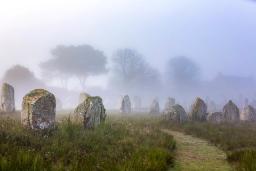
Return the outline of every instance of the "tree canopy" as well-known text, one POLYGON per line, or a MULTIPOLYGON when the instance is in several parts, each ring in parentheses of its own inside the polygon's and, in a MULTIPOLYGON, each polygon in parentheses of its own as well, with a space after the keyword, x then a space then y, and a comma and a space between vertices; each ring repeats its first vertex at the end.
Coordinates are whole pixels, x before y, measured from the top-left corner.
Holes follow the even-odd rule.
POLYGON ((46 61, 40 64, 40 66, 46 74, 45 75, 50 77, 64 79, 64 80, 70 77, 74 76, 78 78, 81 84, 82 88, 84 88, 86 79, 88 76, 101 74, 107 72, 106 65, 107 61, 106 57, 103 53, 103 52, 96 49, 89 45, 69 46, 59 45, 51 51, 51 53, 53 57, 46 61))
POLYGON ((166 72, 168 81, 173 82, 171 83, 176 84, 180 85, 183 84, 192 83, 199 80, 200 78, 200 70, 198 65, 193 61, 186 57, 180 56, 182 57, 175 57, 170 59, 167 64, 166 72))

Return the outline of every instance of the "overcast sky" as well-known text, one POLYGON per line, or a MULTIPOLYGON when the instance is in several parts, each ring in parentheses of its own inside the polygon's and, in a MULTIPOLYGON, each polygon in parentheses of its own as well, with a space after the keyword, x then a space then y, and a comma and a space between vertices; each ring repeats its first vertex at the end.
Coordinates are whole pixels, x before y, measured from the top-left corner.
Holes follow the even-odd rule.
POLYGON ((40 74, 38 64, 50 57, 49 50, 59 44, 63 44, 67 45, 74 44, 90 44, 104 51, 108 57, 111 57, 112 52, 118 48, 127 47, 134 48, 141 52, 152 65, 163 71, 166 61, 171 57, 182 55, 193 58, 202 68, 204 78, 211 78, 219 72, 245 76, 256 76, 256 3, 249 0, 21 0, 0 0, 0 76, 6 69, 15 64, 21 64, 26 66, 33 70, 39 76, 40 74))

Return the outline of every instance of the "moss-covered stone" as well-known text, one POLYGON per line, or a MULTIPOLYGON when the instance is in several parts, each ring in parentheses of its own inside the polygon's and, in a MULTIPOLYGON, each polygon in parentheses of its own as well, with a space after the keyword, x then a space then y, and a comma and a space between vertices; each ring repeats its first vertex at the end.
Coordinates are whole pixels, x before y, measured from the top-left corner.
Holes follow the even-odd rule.
POLYGON ((105 109, 101 98, 97 96, 96 97, 88 96, 85 101, 78 105, 74 112, 75 117, 83 120, 84 127, 87 128, 94 128, 100 124, 105 121, 106 115, 106 111, 105 109))
POLYGON ((37 129, 43 129, 48 128, 54 126, 56 111, 56 103, 55 96, 51 93, 43 89, 36 89, 34 90, 33 90, 23 97, 22 107, 21 118, 22 119, 22 123, 26 126, 37 129))
POLYGON ((165 110, 164 112, 164 116, 166 120, 171 121, 177 122, 178 123, 182 123, 188 120, 188 118, 187 114, 182 106, 178 104, 174 105, 170 108, 165 110))
POLYGON ((225 121, 228 122, 235 122, 240 120, 240 115, 238 107, 230 100, 229 101, 223 108, 223 116, 225 121))
POLYGON ((84 102, 87 98, 87 97, 91 97, 90 96, 88 93, 82 92, 81 92, 79 96, 79 104, 84 102))
POLYGON ((206 121, 207 117, 207 106, 205 102, 200 98, 199 97, 197 98, 196 99, 193 105, 192 104, 192 109, 190 113, 190 117, 192 121, 206 121))

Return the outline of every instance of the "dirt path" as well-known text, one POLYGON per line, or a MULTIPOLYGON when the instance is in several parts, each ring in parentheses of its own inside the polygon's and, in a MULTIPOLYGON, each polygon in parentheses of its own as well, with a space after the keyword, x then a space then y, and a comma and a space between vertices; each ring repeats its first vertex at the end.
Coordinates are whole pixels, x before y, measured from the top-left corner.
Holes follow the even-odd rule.
POLYGON ((174 140, 175 139, 177 144, 176 159, 175 168, 170 170, 179 171, 232 171, 231 167, 226 160, 226 155, 225 153, 214 146, 209 144, 207 141, 187 135, 184 134, 179 132, 168 130, 162 130, 165 132, 169 134, 174 136, 174 140))

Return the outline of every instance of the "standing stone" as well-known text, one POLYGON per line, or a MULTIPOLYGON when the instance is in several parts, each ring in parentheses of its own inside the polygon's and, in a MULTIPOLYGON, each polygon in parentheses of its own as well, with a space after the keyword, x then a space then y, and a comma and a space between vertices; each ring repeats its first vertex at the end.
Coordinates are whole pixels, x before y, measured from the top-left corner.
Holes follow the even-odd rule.
POLYGON ((90 97, 91 96, 87 93, 83 92, 81 92, 79 96, 79 104, 83 102, 88 98, 86 97, 90 97))
POLYGON ((21 116, 21 117, 23 125, 27 126, 33 129, 44 129, 53 127, 55 122, 56 108, 56 103, 55 96, 51 93, 43 89, 36 89, 34 90, 33 90, 23 97, 21 116))
POLYGON ((130 99, 128 95, 125 95, 122 100, 121 103, 121 108, 120 109, 121 113, 126 114, 132 113, 131 112, 131 104, 130 99))
POLYGON ((241 111, 240 119, 244 121, 256 121, 256 112, 254 108, 252 106, 248 105, 247 106, 243 108, 242 113, 241 111))
POLYGON ((192 106, 192 109, 190 115, 192 121, 206 121, 207 117, 207 106, 203 100, 199 98, 198 97, 192 106))
POLYGON ((15 105, 14 92, 14 88, 10 85, 6 83, 3 83, 1 91, 1 97, 0 101, 1 105, 0 108, 1 106, 1 111, 4 112, 14 112, 15 110, 15 105))
POLYGON ((178 104, 174 105, 170 108, 171 109, 165 110, 164 115, 165 119, 170 121, 179 122, 177 123, 182 123, 188 120, 188 118, 187 114, 182 106, 178 104))
POLYGON ((97 96, 96 97, 92 97, 90 96, 84 101, 80 104, 78 105, 74 112, 75 116, 79 118, 83 118, 83 123, 85 128, 94 128, 98 126, 100 124, 105 121, 106 115, 106 111, 105 109, 101 98, 97 96))
POLYGON ((227 122, 233 122, 238 121, 240 120, 240 116, 238 107, 230 100, 229 101, 223 108, 223 112, 224 120, 227 122))
POLYGON ((169 111, 171 108, 172 110, 172 108, 175 104, 175 99, 174 98, 170 98, 170 96, 167 100, 166 104, 165 105, 164 111, 169 111))
POLYGON ((224 118, 223 120, 223 113, 221 112, 215 112, 211 113, 209 116, 208 114, 207 120, 212 123, 219 123, 223 122, 224 118))
POLYGON ((150 107, 150 112, 148 113, 153 114, 159 114, 160 112, 160 108, 159 103, 157 99, 154 99, 150 107))

